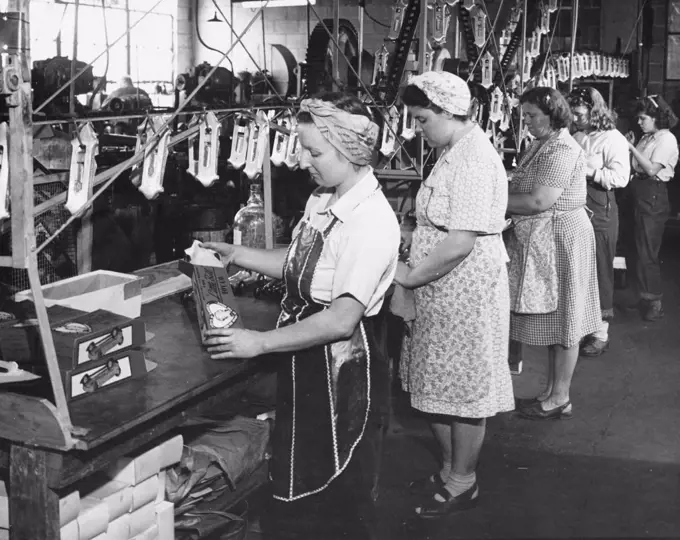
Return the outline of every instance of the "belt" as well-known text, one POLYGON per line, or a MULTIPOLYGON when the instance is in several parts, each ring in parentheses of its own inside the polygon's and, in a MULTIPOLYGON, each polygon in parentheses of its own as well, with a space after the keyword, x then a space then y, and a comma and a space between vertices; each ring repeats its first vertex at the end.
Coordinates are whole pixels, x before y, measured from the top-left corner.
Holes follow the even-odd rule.
POLYGON ((635 171, 632 175, 631 180, 636 180, 640 181, 645 180, 654 181, 658 183, 666 183, 660 180, 656 176, 652 177, 644 173, 636 172, 635 171))

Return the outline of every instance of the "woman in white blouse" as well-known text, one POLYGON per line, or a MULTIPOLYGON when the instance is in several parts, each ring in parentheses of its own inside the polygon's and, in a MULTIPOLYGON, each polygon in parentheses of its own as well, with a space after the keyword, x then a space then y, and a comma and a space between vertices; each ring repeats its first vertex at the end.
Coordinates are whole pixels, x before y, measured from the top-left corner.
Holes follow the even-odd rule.
POLYGON ((387 406, 387 366, 374 336, 374 321, 396 271, 400 234, 397 218, 382 191, 370 165, 379 130, 366 106, 355 96, 334 93, 301 101, 297 128, 300 146, 300 167, 320 186, 310 197, 289 249, 264 250, 213 242, 205 245, 221 254, 224 261, 285 281, 286 289, 277 328, 263 333, 245 329, 209 329, 208 351, 213 359, 248 358, 267 353, 278 353, 277 405, 270 470, 274 500, 266 524, 277 540, 298 538, 369 539, 375 524, 371 490, 377 464, 375 458, 380 447, 378 430, 387 406))
POLYGON ((616 128, 616 116, 607 106, 602 96, 594 87, 582 87, 572 91, 569 96, 569 102, 573 116, 574 139, 583 147, 587 162, 586 176, 587 182, 587 206, 592 212, 591 222, 595 233, 597 272, 600 306, 602 314, 602 323, 598 330, 584 339, 580 349, 580 355, 590 357, 601 356, 609 347, 609 321, 613 318, 614 274, 613 266, 618 237, 619 221, 619 210, 613 189, 626 187, 630 176, 630 162, 627 139, 616 128))
POLYGON ((670 211, 667 184, 673 177, 678 158, 678 144, 675 136, 668 130, 677 124, 677 118, 669 106, 659 95, 642 98, 636 103, 635 114, 642 136, 636 146, 633 134, 629 134, 629 145, 634 173, 631 180, 631 190, 633 210, 634 240, 631 244, 627 259, 627 267, 632 279, 632 283, 641 301, 643 318, 648 321, 656 321, 663 316, 661 275, 659 261, 659 253, 666 222, 670 211))

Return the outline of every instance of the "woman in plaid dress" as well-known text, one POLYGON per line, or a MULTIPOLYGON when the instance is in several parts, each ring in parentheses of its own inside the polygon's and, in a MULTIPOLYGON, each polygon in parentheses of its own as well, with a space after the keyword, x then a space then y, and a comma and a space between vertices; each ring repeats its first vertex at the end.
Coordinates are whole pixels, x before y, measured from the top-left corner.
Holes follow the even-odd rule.
MULTIPOLYGON (((558 92, 550 88, 534 88, 524 93, 521 99, 523 119, 535 140, 526 152, 513 175, 509 196, 508 211, 516 222, 528 216, 552 220, 554 243, 554 263, 557 285, 556 309, 542 310, 532 313, 512 311, 510 338, 526 344, 549 347, 549 376, 546 390, 535 399, 519 400, 518 409, 522 416, 532 419, 555 419, 572 416, 572 408, 569 394, 572 376, 577 362, 580 340, 599 328, 601 317, 599 305, 594 231, 586 211, 586 165, 583 151, 567 130, 571 120, 571 112, 566 99, 558 92)), ((511 242, 515 249, 510 249, 511 265, 522 259, 520 267, 526 268, 525 254, 518 249, 519 242, 511 242)), ((536 261, 540 272, 552 270, 545 261, 536 261)), ((531 288, 531 276, 524 275, 521 280, 526 288, 531 288)), ((516 307, 514 295, 511 289, 512 310, 516 307)))

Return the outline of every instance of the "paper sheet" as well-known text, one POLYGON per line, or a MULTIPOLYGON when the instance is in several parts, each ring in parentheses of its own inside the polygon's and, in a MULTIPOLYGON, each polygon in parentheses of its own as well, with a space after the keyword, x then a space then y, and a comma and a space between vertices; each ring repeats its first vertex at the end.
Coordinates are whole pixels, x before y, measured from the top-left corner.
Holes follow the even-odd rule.
POLYGON ((10 383, 28 381, 40 378, 41 377, 33 373, 20 369, 16 362, 7 362, 0 359, 0 384, 6 384, 10 383))
POLYGON ((190 262, 194 265, 197 265, 213 267, 221 267, 223 266, 216 252, 212 250, 205 248, 200 241, 194 240, 193 244, 185 250, 185 254, 189 257, 190 262))

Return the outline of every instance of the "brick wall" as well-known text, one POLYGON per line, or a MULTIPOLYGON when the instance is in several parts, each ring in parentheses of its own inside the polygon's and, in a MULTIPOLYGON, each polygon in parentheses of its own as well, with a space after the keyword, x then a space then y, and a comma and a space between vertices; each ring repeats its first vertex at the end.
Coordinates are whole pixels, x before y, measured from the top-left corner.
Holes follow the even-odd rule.
POLYGON ((665 72, 666 50, 667 18, 668 14, 667 5, 667 0, 649 0, 654 10, 654 29, 653 34, 654 38, 652 46, 649 53, 649 74, 648 93, 665 93, 665 72))

